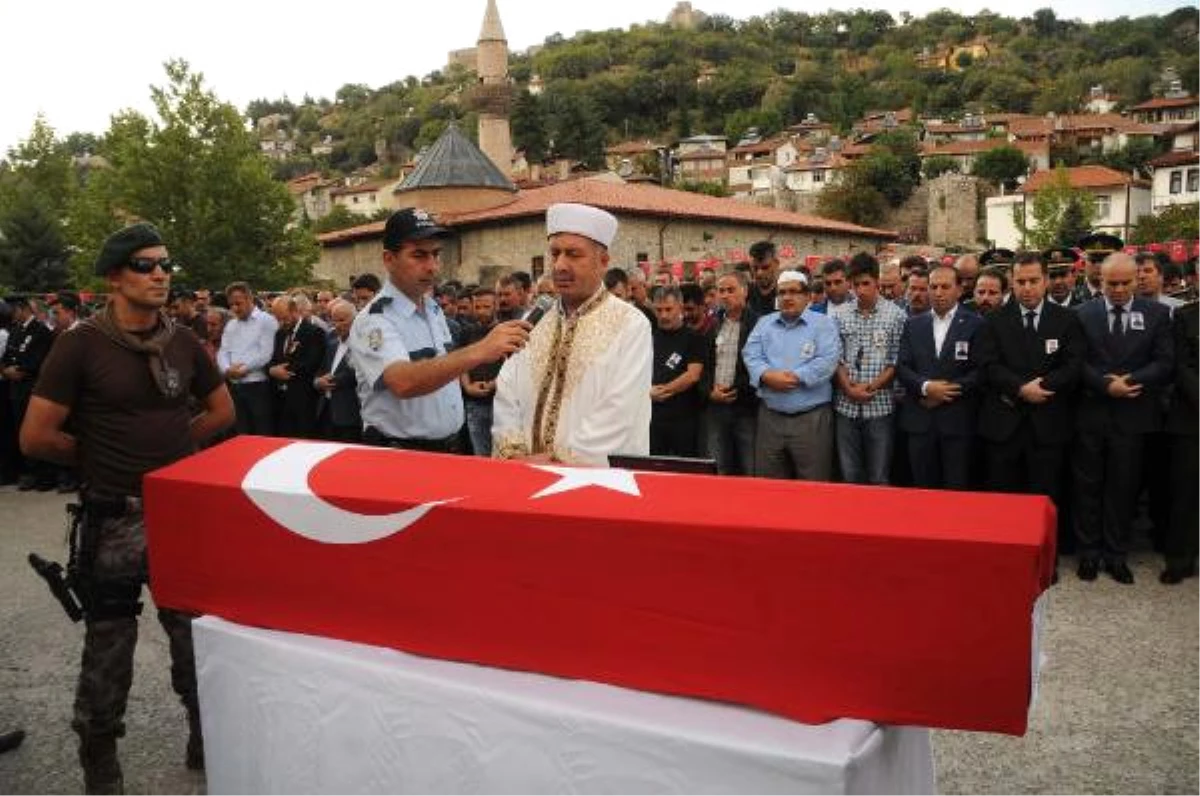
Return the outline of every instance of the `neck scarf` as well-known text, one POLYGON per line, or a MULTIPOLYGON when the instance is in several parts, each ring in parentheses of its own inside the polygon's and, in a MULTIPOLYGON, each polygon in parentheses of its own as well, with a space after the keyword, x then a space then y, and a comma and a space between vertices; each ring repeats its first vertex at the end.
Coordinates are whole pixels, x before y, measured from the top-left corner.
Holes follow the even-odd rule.
POLYGON ((163 356, 165 348, 175 333, 176 326, 165 313, 159 312, 158 322, 148 337, 142 337, 119 327, 112 312, 111 306, 107 306, 93 316, 93 322, 97 328, 116 344, 131 351, 146 354, 151 374, 158 389, 163 396, 170 399, 179 397, 183 391, 182 380, 179 371, 168 364, 163 356))
POLYGON ((566 378, 576 331, 581 320, 608 299, 609 293, 602 285, 596 293, 586 301, 570 317, 566 317, 561 302, 556 317, 556 327, 545 374, 539 387, 533 420, 531 453, 536 454, 553 450, 566 378))

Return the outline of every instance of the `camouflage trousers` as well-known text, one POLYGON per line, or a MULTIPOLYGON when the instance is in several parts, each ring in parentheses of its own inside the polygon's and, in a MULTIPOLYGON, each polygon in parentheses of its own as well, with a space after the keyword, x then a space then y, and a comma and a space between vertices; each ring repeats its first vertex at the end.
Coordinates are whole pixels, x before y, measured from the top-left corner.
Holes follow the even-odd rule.
MULTIPOLYGON (((75 698, 73 728, 82 738, 102 736, 118 737, 124 734, 124 717, 132 680, 134 652, 138 633, 138 618, 132 615, 118 618, 87 619, 81 669, 75 698)), ((136 600, 147 580, 147 568, 143 514, 139 511, 101 520, 91 575, 96 583, 117 583, 123 585, 131 600, 136 600)), ((193 616, 168 609, 159 609, 158 618, 169 640, 172 686, 191 716, 198 718, 198 701, 191 627, 193 616)))

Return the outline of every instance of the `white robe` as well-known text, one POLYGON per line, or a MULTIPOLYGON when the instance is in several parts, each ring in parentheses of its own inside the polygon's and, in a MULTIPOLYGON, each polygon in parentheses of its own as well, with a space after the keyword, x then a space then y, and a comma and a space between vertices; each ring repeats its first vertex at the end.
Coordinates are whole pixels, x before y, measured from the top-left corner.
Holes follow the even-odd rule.
MULTIPOLYGON (((652 342, 650 325, 642 312, 625 302, 610 296, 578 320, 552 440, 546 440, 546 449, 562 462, 606 466, 609 454, 648 455, 651 414, 652 342)), ((493 452, 497 458, 511 458, 537 452, 532 450, 534 417, 542 378, 546 378, 557 326, 564 322, 558 305, 537 324, 525 349, 506 360, 498 376, 493 413, 493 452)), ((556 410, 548 400, 542 427, 556 410)))

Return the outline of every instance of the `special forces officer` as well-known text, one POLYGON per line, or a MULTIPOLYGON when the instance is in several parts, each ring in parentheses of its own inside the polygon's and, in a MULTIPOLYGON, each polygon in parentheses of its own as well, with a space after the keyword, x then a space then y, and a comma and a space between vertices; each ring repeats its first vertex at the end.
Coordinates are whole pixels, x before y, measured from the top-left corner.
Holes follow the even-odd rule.
POLYGON ((383 262, 388 277, 379 293, 356 317, 350 333, 351 356, 356 372, 366 444, 438 452, 457 452, 465 414, 458 376, 476 367, 503 359, 526 345, 531 325, 518 319, 497 324, 482 340, 455 350, 445 316, 431 294, 437 278, 443 241, 452 234, 422 209, 404 208, 393 213, 385 224, 383 262))
MULTIPOLYGON (((107 239, 95 264, 95 274, 106 278, 111 291, 108 304, 99 314, 60 335, 42 368, 19 437, 26 455, 79 467, 82 473, 81 506, 72 541, 71 581, 83 605, 87 628, 72 725, 80 737, 80 756, 87 793, 120 793, 124 785, 116 753, 116 739, 124 733, 123 718, 131 683, 140 593, 147 576, 141 493, 143 474, 187 456, 202 442, 233 422, 233 403, 219 372, 195 335, 179 331, 163 310, 168 300, 172 263, 157 229, 142 222, 117 231, 107 239), (188 396, 196 398, 201 410, 193 417, 188 396)), ((190 729, 186 761, 189 768, 203 768, 203 751, 189 615, 161 608, 158 617, 170 640, 173 686, 187 709, 190 729)))

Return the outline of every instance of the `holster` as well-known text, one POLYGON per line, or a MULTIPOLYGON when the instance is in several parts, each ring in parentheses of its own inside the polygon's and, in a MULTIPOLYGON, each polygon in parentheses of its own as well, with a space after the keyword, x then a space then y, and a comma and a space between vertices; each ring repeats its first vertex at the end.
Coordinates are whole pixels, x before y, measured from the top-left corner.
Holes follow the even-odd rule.
POLYGON ((80 504, 68 504, 68 511, 71 517, 70 558, 67 570, 67 579, 79 596, 86 617, 90 622, 139 616, 142 610, 140 598, 142 583, 140 577, 132 576, 116 578, 96 572, 96 559, 105 522, 111 519, 123 517, 130 511, 130 504, 124 499, 106 499, 84 498, 80 504))

